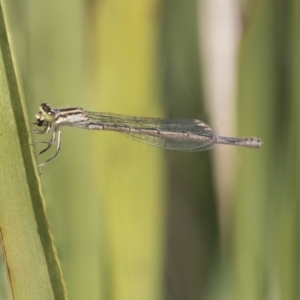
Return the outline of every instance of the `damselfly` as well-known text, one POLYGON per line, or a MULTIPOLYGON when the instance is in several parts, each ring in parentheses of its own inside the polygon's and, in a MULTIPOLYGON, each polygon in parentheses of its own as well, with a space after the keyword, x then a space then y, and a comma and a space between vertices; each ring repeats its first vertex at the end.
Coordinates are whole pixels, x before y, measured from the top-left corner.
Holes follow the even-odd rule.
POLYGON ((33 128, 32 132, 38 134, 44 134, 49 133, 53 128, 52 138, 48 141, 38 141, 34 143, 40 143, 47 144, 46 148, 36 154, 39 155, 50 149, 53 144, 57 144, 55 154, 40 164, 40 168, 57 156, 60 150, 61 140, 61 131, 63 126, 68 126, 92 130, 103 130, 116 131, 142 142, 154 146, 172 150, 185 151, 200 151, 209 149, 213 147, 217 144, 236 145, 252 148, 259 148, 263 143, 260 138, 252 137, 225 137, 217 135, 208 125, 199 120, 186 120, 147 118, 106 113, 90 112, 80 108, 67 108, 61 109, 51 108, 50 105, 43 103, 40 107, 40 111, 36 116, 36 120, 35 124, 40 127, 45 127, 42 129, 33 128))

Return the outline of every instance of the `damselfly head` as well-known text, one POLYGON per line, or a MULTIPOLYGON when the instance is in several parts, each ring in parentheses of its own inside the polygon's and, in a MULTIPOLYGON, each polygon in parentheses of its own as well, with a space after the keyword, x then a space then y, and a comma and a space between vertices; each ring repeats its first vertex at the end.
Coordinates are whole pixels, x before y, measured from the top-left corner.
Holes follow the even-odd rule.
POLYGON ((36 119, 36 124, 39 126, 43 126, 47 123, 49 122, 53 122, 55 119, 55 113, 48 104, 44 103, 42 103, 40 107, 40 109, 39 113, 35 115, 36 119))

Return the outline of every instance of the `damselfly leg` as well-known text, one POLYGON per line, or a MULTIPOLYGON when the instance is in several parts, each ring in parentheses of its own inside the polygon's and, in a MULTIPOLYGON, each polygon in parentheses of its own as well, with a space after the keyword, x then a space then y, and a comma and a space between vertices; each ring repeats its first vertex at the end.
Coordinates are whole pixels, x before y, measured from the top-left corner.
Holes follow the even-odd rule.
POLYGON ((43 150, 36 154, 37 156, 45 152, 50 149, 52 145, 56 143, 57 145, 55 154, 40 164, 39 167, 40 169, 47 163, 53 159, 58 155, 60 151, 61 139, 61 128, 59 127, 55 127, 55 129, 52 135, 52 137, 50 141, 48 142, 39 142, 42 143, 48 143, 48 146, 43 150))
MULTIPOLYGON (((54 128, 50 141, 36 141, 31 145, 38 144, 47 144, 46 148, 45 148, 37 153, 36 152, 36 156, 38 156, 46 152, 56 143, 57 145, 55 154, 43 162, 38 166, 41 171, 41 167, 45 165, 48 162, 55 158, 58 154, 60 150, 61 136, 61 126, 57 125, 53 126, 54 128)), ((45 120, 39 121, 41 120, 37 120, 37 122, 32 123, 34 124, 43 127, 44 125, 44 129, 33 128, 30 132, 34 133, 35 134, 46 134, 50 132, 51 128, 52 128, 52 122, 48 122, 45 120)))

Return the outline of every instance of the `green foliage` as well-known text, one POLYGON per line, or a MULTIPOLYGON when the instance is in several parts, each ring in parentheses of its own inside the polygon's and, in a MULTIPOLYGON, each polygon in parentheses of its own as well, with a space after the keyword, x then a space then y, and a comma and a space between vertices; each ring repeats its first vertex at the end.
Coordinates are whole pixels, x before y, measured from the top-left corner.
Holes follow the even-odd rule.
POLYGON ((1 3, 0 8, 0 78, 1 82, 0 89, 0 163, 1 167, 0 178, 0 230, 2 251, 11 293, 14 299, 66 299, 64 287, 61 276, 61 272, 51 236, 38 181, 29 146, 28 134, 13 62, 12 55, 8 39, 7 26, 5 22, 5 15, 1 3))

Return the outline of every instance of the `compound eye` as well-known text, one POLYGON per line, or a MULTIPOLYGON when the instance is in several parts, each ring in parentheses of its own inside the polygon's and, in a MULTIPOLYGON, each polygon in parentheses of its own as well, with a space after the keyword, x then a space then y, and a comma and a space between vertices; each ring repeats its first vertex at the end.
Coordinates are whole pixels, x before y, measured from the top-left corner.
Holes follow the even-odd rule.
POLYGON ((44 103, 42 103, 40 107, 41 111, 40 110, 40 115, 43 115, 44 119, 49 122, 53 122, 55 119, 55 113, 48 104, 44 103))
POLYGON ((51 113, 51 106, 50 108, 49 104, 43 103, 41 105, 41 110, 46 113, 49 114, 47 113, 51 113))

